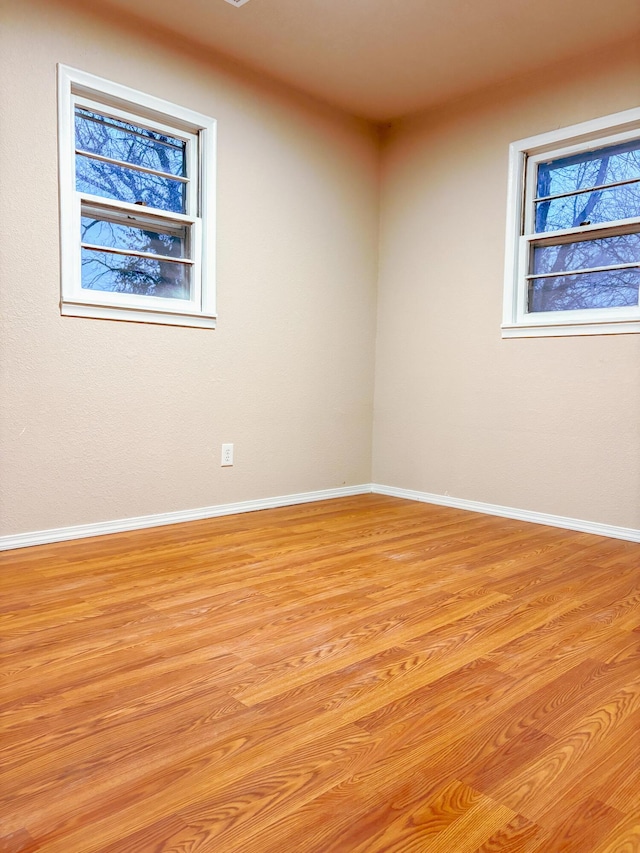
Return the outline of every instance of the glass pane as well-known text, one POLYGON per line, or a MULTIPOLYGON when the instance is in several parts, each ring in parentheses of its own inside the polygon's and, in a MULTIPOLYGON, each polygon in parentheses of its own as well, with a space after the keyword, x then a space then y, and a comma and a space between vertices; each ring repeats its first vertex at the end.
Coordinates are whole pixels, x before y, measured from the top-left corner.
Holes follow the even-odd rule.
POLYGON ((141 252, 147 252, 180 258, 188 257, 187 252, 187 227, 180 227, 164 232, 142 228, 138 226, 122 224, 87 216, 83 216, 81 220, 81 242, 141 252))
POLYGON ((128 123, 80 108, 75 109, 75 123, 76 147, 100 155, 179 176, 186 176, 186 142, 128 123))
POLYGON ((83 289, 115 292, 167 298, 190 299, 190 265, 166 261, 113 254, 82 248, 82 285, 83 289))
POLYGON ((141 172, 76 154, 76 187, 78 191, 126 202, 135 203, 172 212, 185 213, 185 183, 173 179, 141 172))
POLYGON ((552 246, 535 247, 533 251, 533 274, 540 274, 602 266, 609 266, 640 261, 640 232, 616 236, 552 246))
POLYGON ((603 308, 638 305, 638 296, 640 284, 640 269, 630 269, 552 277, 533 280, 529 282, 529 312, 558 311, 581 309, 599 309, 603 308))
POLYGON ((586 223, 595 224, 640 216, 640 184, 631 184, 603 190, 564 197, 536 204, 536 232, 547 232, 561 229, 577 227, 586 223))
POLYGON ((537 197, 543 197, 611 183, 626 180, 640 178, 640 141, 634 140, 620 145, 610 146, 593 151, 543 163, 538 166, 537 197))

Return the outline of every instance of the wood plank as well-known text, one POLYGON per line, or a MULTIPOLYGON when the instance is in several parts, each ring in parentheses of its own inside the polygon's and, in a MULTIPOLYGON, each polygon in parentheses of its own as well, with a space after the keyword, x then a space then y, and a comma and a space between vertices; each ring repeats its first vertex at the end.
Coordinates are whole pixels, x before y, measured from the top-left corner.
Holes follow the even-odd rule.
POLYGON ((531 853, 540 836, 540 827, 520 815, 516 815, 509 823, 499 829, 479 847, 473 853, 531 853))
POLYGON ((449 853, 453 850, 463 853, 471 853, 479 843, 490 837, 496 829, 508 823, 514 816, 511 811, 460 782, 455 780, 414 811, 402 815, 352 849, 354 853, 416 853, 427 850, 437 853, 449 853))
POLYGON ((284 847, 311 853, 633 853, 640 851, 640 545, 380 496, 368 495, 0 553, 0 722, 3 732, 0 778, 0 853, 148 853, 164 849, 197 853, 281 853, 284 847))
POLYGON ((623 815, 615 809, 593 798, 587 798, 575 808, 568 811, 565 817, 540 839, 539 843, 534 849, 534 853, 545 853, 552 850, 560 850, 567 853, 582 853, 586 850, 593 850, 603 838, 607 838, 619 823, 623 815))

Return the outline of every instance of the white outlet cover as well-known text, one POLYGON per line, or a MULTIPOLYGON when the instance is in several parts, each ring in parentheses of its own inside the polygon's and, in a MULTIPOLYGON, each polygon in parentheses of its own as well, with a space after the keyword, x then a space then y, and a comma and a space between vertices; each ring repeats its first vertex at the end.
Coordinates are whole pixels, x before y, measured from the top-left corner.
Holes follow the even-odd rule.
POLYGON ((243 5, 248 2, 250 1, 248 0, 227 0, 225 1, 231 4, 231 5, 239 7, 243 5))

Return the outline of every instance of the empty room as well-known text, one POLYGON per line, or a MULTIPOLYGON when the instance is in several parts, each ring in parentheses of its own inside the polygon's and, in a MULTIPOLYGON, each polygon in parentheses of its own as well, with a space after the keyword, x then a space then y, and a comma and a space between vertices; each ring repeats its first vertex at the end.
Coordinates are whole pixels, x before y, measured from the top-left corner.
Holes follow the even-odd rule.
POLYGON ((182 0, 0 0, 0 853, 460 853, 640 853, 640 6, 636 0, 539 0, 182 0))

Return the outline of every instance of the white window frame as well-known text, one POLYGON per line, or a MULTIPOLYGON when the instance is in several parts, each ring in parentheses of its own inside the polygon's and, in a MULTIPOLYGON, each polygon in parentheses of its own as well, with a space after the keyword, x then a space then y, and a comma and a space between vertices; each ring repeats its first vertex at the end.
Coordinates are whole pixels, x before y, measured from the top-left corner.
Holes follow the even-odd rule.
POLYGON ((510 145, 502 338, 526 337, 640 333, 640 306, 546 312, 527 312, 529 260, 532 247, 557 244, 565 238, 567 242, 591 235, 595 238, 627 233, 640 227, 640 217, 535 234, 534 209, 536 166, 540 161, 559 158, 634 139, 640 139, 640 108, 636 108, 516 141, 510 145))
POLYGON ((216 121, 210 117, 60 63, 58 67, 58 121, 61 275, 61 315, 207 328, 216 328, 215 235, 215 191, 216 121), (74 115, 77 104, 186 141, 188 184, 186 214, 167 212, 76 191, 75 167, 76 157, 74 115), (125 212, 138 219, 162 225, 186 225, 190 243, 191 289, 190 299, 168 298, 83 289, 81 283, 81 206, 112 213, 125 212))

